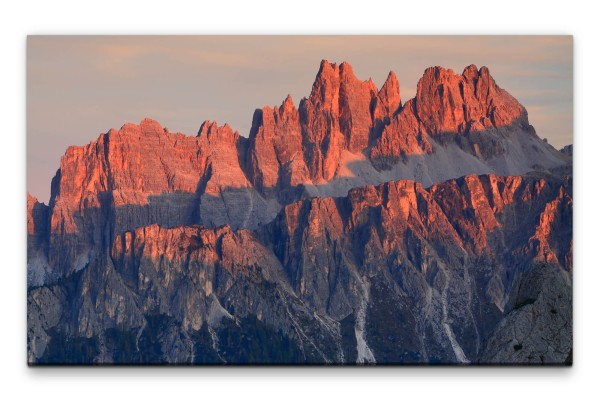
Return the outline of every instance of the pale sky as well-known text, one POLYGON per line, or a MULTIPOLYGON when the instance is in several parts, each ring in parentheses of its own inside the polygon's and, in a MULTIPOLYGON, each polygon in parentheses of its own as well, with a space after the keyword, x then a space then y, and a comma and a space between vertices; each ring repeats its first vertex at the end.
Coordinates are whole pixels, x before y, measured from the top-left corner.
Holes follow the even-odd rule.
POLYGON ((498 84, 512 94, 528 110, 530 122, 540 136, 558 148, 573 142, 573 49, 571 36, 29 36, 27 44, 27 190, 44 202, 48 202, 51 180, 59 166, 60 159, 69 145, 85 145, 111 128, 119 128, 126 122, 138 123, 145 117, 153 118, 171 131, 195 135, 203 120, 215 120, 221 125, 227 122, 244 136, 248 135, 254 110, 267 105, 279 105, 289 92, 297 106, 301 98, 308 95, 322 59, 337 63, 350 62, 358 79, 371 79, 380 87, 391 69, 398 75, 402 103, 414 96, 417 82, 427 67, 439 65, 461 73, 466 65, 487 66, 498 84))

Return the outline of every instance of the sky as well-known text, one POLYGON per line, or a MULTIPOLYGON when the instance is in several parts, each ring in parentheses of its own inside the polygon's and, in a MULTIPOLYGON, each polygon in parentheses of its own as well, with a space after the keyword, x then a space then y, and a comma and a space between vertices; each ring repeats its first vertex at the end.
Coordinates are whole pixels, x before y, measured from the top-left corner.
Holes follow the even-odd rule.
POLYGON ((571 36, 29 36, 27 42, 27 191, 45 203, 49 200, 51 180, 59 166, 60 158, 69 146, 87 144, 111 128, 119 128, 127 122, 138 123, 146 117, 154 118, 171 131, 195 135, 204 119, 216 121, 221 125, 227 123, 247 137, 255 109, 279 104, 291 93, 295 104, 308 95, 322 59, 337 63, 350 62, 358 79, 371 80, 380 88, 391 69, 398 75, 402 103, 415 95, 417 82, 427 67, 440 65, 460 73, 468 65, 487 66, 499 86, 507 90, 528 110, 530 122, 540 136, 557 148, 573 142, 573 42, 571 36))

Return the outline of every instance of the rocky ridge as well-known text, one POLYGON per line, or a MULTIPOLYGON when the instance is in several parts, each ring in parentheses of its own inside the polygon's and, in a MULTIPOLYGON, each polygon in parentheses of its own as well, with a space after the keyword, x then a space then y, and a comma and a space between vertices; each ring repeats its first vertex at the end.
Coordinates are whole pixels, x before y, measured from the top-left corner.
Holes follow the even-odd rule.
POLYGON ((309 97, 301 101, 298 110, 289 95, 280 107, 266 107, 255 112, 249 138, 242 137, 228 126, 207 121, 203 123, 196 137, 170 133, 154 120, 146 119, 138 125, 126 124, 119 130, 112 129, 87 146, 69 148, 61 160, 60 168, 53 181, 50 204, 47 261, 37 257, 31 269, 47 271, 47 280, 81 268, 99 251, 95 244, 110 244, 115 234, 154 223, 166 226, 199 224, 212 228, 223 224, 253 229, 272 220, 283 205, 296 200, 316 196, 344 196, 351 188, 401 179, 417 180, 427 186, 471 173, 480 174, 518 175, 533 170, 548 170, 565 163, 565 156, 538 138, 528 122, 526 110, 511 96, 498 87, 486 68, 467 67, 461 76, 440 67, 428 68, 419 82, 416 97, 402 106, 396 76, 391 72, 379 92, 372 81, 359 81, 348 63, 332 64, 323 60, 309 97))

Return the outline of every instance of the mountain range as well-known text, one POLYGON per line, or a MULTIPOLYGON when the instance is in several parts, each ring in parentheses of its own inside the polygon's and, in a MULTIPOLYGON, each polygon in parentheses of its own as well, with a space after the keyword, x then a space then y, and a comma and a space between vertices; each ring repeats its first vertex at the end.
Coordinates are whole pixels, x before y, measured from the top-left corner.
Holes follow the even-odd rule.
POLYGON ((397 76, 391 71, 382 87, 356 77, 349 63, 335 64, 322 60, 309 96, 296 105, 289 95, 280 106, 256 109, 248 137, 209 120, 202 123, 196 136, 172 133, 151 119, 109 130, 87 145, 68 147, 52 183, 48 206, 27 195, 28 363, 36 364, 568 364, 572 362, 572 147, 559 152, 537 135, 522 104, 497 85, 486 67, 467 66, 461 74, 441 67, 427 68, 418 83, 415 97, 402 103, 397 76))

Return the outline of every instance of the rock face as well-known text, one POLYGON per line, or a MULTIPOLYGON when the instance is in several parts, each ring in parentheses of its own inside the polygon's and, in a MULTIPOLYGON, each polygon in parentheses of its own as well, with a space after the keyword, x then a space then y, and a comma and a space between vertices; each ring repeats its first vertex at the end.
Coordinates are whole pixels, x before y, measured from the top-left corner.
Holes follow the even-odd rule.
POLYGON ((419 82, 417 88, 415 107, 419 118, 423 123, 428 133, 435 135, 446 133, 461 133, 478 132, 493 128, 498 128, 511 125, 520 120, 528 126, 526 110, 512 96, 498 86, 490 75, 488 68, 484 67, 478 70, 476 66, 470 65, 463 71, 462 75, 456 75, 453 71, 438 67, 428 68, 419 82))
POLYGON ((151 362, 189 363, 200 362, 239 362, 231 357, 233 333, 259 325, 268 337, 289 345, 275 351, 281 358, 269 362, 376 363, 531 363, 564 363, 571 348, 570 256, 571 183, 553 178, 469 176, 424 189, 418 182, 400 181, 354 189, 344 198, 316 198, 287 205, 272 223, 255 232, 228 228, 207 229, 198 226, 165 228, 153 224, 115 237, 109 256, 100 258, 62 283, 30 290, 30 326, 38 330, 30 347, 31 361, 70 360, 52 339, 63 334, 79 340, 98 339, 89 345, 89 362, 143 361, 143 355, 133 351, 152 339, 158 349, 151 362), (517 323, 520 331, 508 331, 517 323), (122 347, 132 352, 124 356, 122 347))
POLYGON ((304 184, 313 182, 304 157, 303 138, 300 122, 300 115, 293 102, 292 97, 288 96, 280 107, 270 108, 266 107, 261 110, 256 110, 249 138, 249 144, 246 157, 248 174, 253 185, 267 195, 274 196, 282 192, 288 192, 304 184))
POLYGON ((28 359, 30 363, 540 363, 563 364, 567 359, 572 345, 571 279, 572 265, 572 209, 571 158, 539 139, 529 124, 525 109, 493 80, 486 68, 467 67, 461 76, 440 67, 426 69, 415 96, 402 105, 398 80, 392 71, 379 91, 371 81, 360 81, 346 62, 338 66, 323 60, 309 97, 300 101, 298 109, 289 95, 280 106, 256 110, 248 139, 210 120, 202 124, 196 137, 171 133, 151 119, 110 130, 86 146, 68 148, 60 163, 48 207, 28 194, 28 359))
POLYGON ((61 160, 61 167, 54 180, 50 204, 49 265, 59 275, 83 268, 104 247, 109 246, 115 233, 155 223, 168 227, 193 224, 216 226, 227 223, 235 227, 255 227, 261 221, 272 219, 278 210, 276 201, 269 203, 252 187, 240 165, 242 161, 238 148, 244 148, 244 140, 227 125, 220 127, 214 122, 203 122, 197 137, 169 133, 155 121, 146 119, 138 125, 126 124, 119 130, 111 130, 96 141, 82 147, 70 147, 61 160))
POLYGON ((339 66, 331 64, 324 60, 321 66, 309 98, 299 104, 303 131, 306 138, 305 153, 311 174, 317 181, 322 180, 328 181, 334 177, 340 161, 340 154, 343 149, 354 153, 359 152, 367 147, 372 126, 372 119, 370 109, 372 101, 377 95, 377 90, 372 81, 362 82, 356 78, 350 65, 344 62, 339 66))
MULTIPOLYGON (((554 182, 526 177, 467 176, 425 189, 419 184, 409 181, 392 182, 373 187, 352 189, 347 198, 314 200, 287 206, 270 232, 275 252, 285 267, 294 290, 319 312, 341 321, 353 314, 358 329, 362 306, 366 308, 363 334, 377 362, 426 362, 435 356, 446 362, 487 361, 481 354, 485 343, 491 341, 491 329, 525 299, 537 300, 545 290, 538 286, 535 295, 524 295, 521 285, 530 274, 543 277, 556 298, 546 305, 562 304, 565 309, 539 317, 545 321, 534 324, 556 328, 548 319, 556 317, 570 322, 569 302, 557 301, 556 294, 570 294, 569 263, 561 256, 569 253, 571 207, 570 182, 554 182), (539 246, 547 243, 547 231, 558 235, 551 246, 539 246)), ((554 333, 551 342, 569 338, 569 325, 554 333)), ((565 360, 570 348, 564 347, 550 359, 558 364, 565 360)), ((524 363, 528 361, 511 355, 511 361, 524 363)), ((537 345, 541 338, 529 339, 537 345)))

